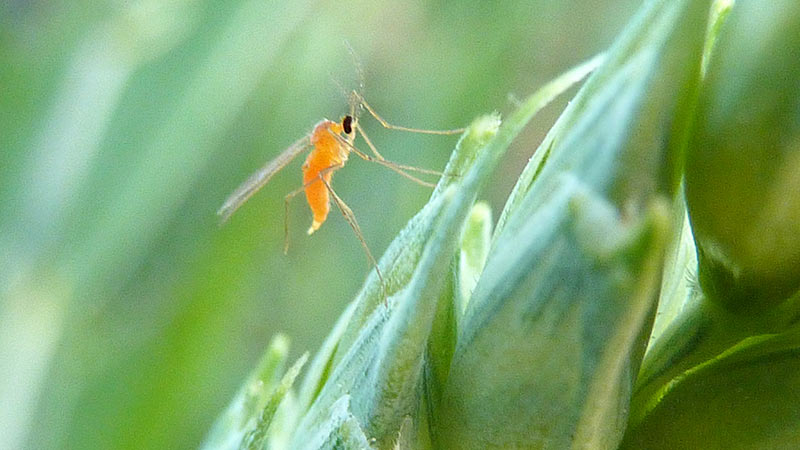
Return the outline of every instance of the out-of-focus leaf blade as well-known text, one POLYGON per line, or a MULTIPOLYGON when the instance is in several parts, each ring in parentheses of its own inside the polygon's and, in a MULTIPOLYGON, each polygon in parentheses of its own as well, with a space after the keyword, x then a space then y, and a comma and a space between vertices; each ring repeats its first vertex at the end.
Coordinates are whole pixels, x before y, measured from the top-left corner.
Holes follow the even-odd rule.
POLYGON ((271 341, 261 361, 226 409, 215 422, 204 443, 204 448, 237 448, 249 428, 269 401, 272 394, 278 383, 286 361, 289 343, 287 338, 282 335, 276 335, 271 341))

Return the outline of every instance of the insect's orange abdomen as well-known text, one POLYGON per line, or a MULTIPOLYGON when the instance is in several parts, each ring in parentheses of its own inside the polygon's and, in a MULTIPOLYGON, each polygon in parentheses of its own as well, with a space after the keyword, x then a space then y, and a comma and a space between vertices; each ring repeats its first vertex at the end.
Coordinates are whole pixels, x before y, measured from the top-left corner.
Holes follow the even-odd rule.
POLYGON ((326 120, 319 123, 314 130, 311 137, 311 143, 314 147, 302 167, 304 189, 308 203, 313 215, 313 222, 307 233, 311 234, 319 228, 326 219, 330 209, 329 202, 329 192, 326 186, 319 178, 324 178, 326 182, 330 183, 334 169, 330 169, 346 162, 346 151, 342 152, 342 145, 333 134, 339 135, 342 130, 340 124, 326 120))

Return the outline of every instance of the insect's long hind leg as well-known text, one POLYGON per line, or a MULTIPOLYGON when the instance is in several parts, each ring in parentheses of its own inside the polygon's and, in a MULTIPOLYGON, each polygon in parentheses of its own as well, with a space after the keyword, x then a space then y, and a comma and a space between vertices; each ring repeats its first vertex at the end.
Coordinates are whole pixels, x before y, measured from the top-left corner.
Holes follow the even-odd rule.
POLYGON ((435 184, 424 181, 406 172, 405 170, 434 175, 442 175, 442 173, 437 171, 415 167, 394 162, 385 159, 378 151, 363 131, 364 130, 359 128, 362 137, 376 156, 372 157, 361 151, 351 143, 337 135, 333 134, 341 144, 346 146, 351 151, 364 160, 376 163, 386 167, 404 177, 423 186, 433 188, 435 184))
POLYGON ((335 203, 344 217, 355 233, 363 248, 371 265, 375 268, 377 275, 380 281, 385 296, 386 293, 386 286, 385 281, 376 260, 372 254, 368 246, 354 214, 347 204, 340 198, 332 188, 328 181, 321 177, 320 178, 330 193, 335 203))
POLYGON ((284 199, 284 254, 288 253, 289 235, 289 227, 288 223, 289 211, 289 203, 292 198, 304 191, 305 188, 314 182, 321 181, 329 192, 339 210, 353 230, 362 246, 367 256, 369 262, 375 269, 381 284, 381 288, 384 294, 384 299, 386 294, 386 284, 381 271, 367 244, 362 232, 353 212, 345 202, 338 196, 329 183, 324 177, 326 173, 340 168, 344 164, 336 164, 328 167, 320 171, 317 177, 286 195, 284 199))
POLYGON ((359 127, 360 134, 371 150, 376 156, 377 160, 366 155, 356 149, 355 151, 358 156, 366 160, 378 163, 387 167, 403 176, 424 186, 431 187, 435 187, 435 184, 430 183, 423 181, 404 172, 400 169, 441 176, 454 177, 454 174, 446 174, 438 171, 411 166, 401 164, 384 159, 370 139, 364 132, 362 128, 359 127))
POLYGON ((296 189, 285 196, 284 201, 284 255, 288 254, 289 242, 289 203, 291 199, 300 193, 304 190, 306 186, 305 185, 296 189))
POLYGON ((377 159, 377 161, 362 152, 356 151, 357 154, 364 159, 381 164, 394 166, 399 169, 417 172, 420 173, 441 176, 443 172, 403 164, 387 160, 382 156, 363 129, 359 127, 359 131, 361 136, 377 159))
POLYGON ((354 91, 353 90, 351 95, 358 99, 358 101, 384 128, 424 134, 447 135, 459 134, 464 132, 466 128, 453 129, 449 130, 434 130, 413 128, 396 125, 391 124, 381 117, 364 99, 358 92, 354 91))
POLYGON ((324 175, 331 171, 334 171, 344 166, 340 163, 329 166, 319 171, 318 176, 311 180, 305 183, 300 187, 287 194, 284 199, 284 254, 288 254, 289 240, 289 203, 292 198, 301 193, 310 185, 318 181, 317 177, 324 182, 324 175))
POLYGON ((379 164, 384 166, 404 177, 420 185, 432 188, 435 187, 435 183, 430 183, 420 179, 406 172, 406 170, 429 174, 442 175, 439 172, 415 167, 392 162, 387 160, 380 154, 364 132, 361 129, 361 136, 376 156, 375 158, 371 157, 356 149, 355 152, 358 156, 365 160, 379 164))

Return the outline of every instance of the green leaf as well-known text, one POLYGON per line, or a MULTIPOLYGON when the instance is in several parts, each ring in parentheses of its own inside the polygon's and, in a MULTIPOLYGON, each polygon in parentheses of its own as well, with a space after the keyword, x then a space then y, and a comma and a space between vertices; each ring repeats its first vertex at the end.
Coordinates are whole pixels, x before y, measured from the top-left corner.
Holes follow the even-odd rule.
POLYGON ((373 448, 360 425, 349 409, 350 396, 344 395, 332 404, 325 419, 307 432, 300 443, 299 441, 294 448, 306 450, 329 449, 369 449, 373 448))
MULTIPOLYGON (((791 170, 791 158, 780 159, 792 151, 773 146, 768 141, 781 132, 791 132, 791 128, 774 128, 780 120, 773 115, 765 118, 758 115, 787 109, 788 104, 781 98, 788 86, 772 91, 784 79, 786 64, 762 61, 799 51, 800 47, 782 44, 777 46, 787 51, 766 57, 761 50, 770 38, 800 42, 786 24, 800 17, 790 9, 774 10, 773 2, 763 9, 760 4, 744 2, 737 3, 724 26, 712 23, 709 40, 716 33, 716 49, 709 61, 707 83, 698 108, 698 122, 688 150, 686 191, 700 263, 699 274, 702 290, 687 280, 681 281, 679 272, 688 268, 694 272, 693 245, 684 244, 684 263, 677 259, 673 270, 665 272, 665 287, 674 286, 675 299, 664 298, 671 292, 662 293, 662 301, 671 302, 674 320, 663 321, 646 354, 631 406, 630 426, 635 430, 659 404, 665 388, 674 379, 714 358, 752 336, 780 333, 792 326, 800 307, 796 295, 788 301, 776 293, 798 281, 790 276, 795 267, 789 262, 777 268, 763 261, 747 260, 745 248, 757 239, 763 253, 774 239, 782 239, 785 245, 761 256, 782 260, 794 253, 790 220, 792 212, 790 191, 797 190, 779 182, 781 178, 768 170, 787 163, 783 170, 791 170), (778 222, 753 228, 753 220, 769 202, 771 188, 785 191, 772 193, 789 203, 780 205, 787 209, 773 218, 778 222), (734 252, 743 257, 734 262, 734 252), (760 145, 753 141, 766 138, 760 145), (785 284, 774 282, 783 277, 785 284)), ((725 17, 725 9, 716 12, 720 23, 725 17)))
POLYGON ((667 224, 666 211, 656 203, 651 213, 634 226, 624 224, 611 213, 615 210, 574 178, 565 178, 550 202, 513 241, 499 241, 473 296, 445 390, 437 441, 443 449, 459 444, 463 448, 500 448, 516 445, 567 448, 573 439, 595 449, 613 446, 614 436, 621 436, 626 386, 631 385, 631 353, 642 345, 642 335, 654 303, 667 224), (582 228, 595 225, 603 214, 610 239, 601 246, 580 237, 582 228), (591 435, 611 426, 610 437, 591 435))
POLYGON ((800 50, 800 3, 793 0, 766 1, 738 0, 716 39, 716 49, 709 62, 706 83, 698 108, 698 115, 687 156, 686 177, 686 196, 700 260, 699 276, 701 284, 709 298, 735 310, 755 312, 782 302, 800 288, 800 168, 800 50))
POLYGON ((440 296, 428 344, 427 354, 425 360, 425 384, 426 406, 430 415, 435 416, 441 400, 442 388, 446 382, 456 342, 458 323, 463 314, 464 306, 482 270, 489 247, 491 232, 491 211, 486 203, 480 202, 473 206, 462 231, 460 249, 452 262, 452 268, 445 283, 446 287, 440 296))
POLYGON ((690 307, 693 291, 696 287, 696 271, 697 263, 696 250, 686 211, 684 198, 678 195, 673 202, 673 219, 671 229, 673 233, 669 240, 670 244, 665 256, 664 269, 657 312, 653 326, 650 342, 650 347, 663 335, 665 331, 680 315, 685 309, 690 307))
POLYGON ((342 335, 353 314, 356 304, 354 301, 349 305, 338 319, 331 332, 325 340, 319 350, 315 355, 307 371, 299 390, 298 406, 300 411, 306 411, 317 396, 330 375, 333 363, 333 357, 339 344, 342 335))
POLYGON ((241 449, 255 450, 263 448, 268 441, 268 434, 274 418, 279 406, 289 392, 296 378, 305 364, 308 358, 308 353, 305 353, 286 373, 270 395, 268 400, 263 409, 261 410, 255 423, 245 435, 239 447, 241 449))
MULTIPOLYGON (((800 310, 800 295, 795 295, 787 301, 776 307, 757 315, 742 314, 732 311, 715 301, 708 299, 702 290, 695 286, 688 290, 688 294, 679 313, 659 335, 654 335, 643 361, 630 406, 631 411, 629 425, 630 429, 636 429, 658 405, 662 398, 665 387, 688 371, 713 359, 752 337, 770 334, 780 334, 794 327, 800 310)), ((696 281, 688 283, 695 285, 696 281)))
POLYGON ((248 378, 227 408, 214 423, 204 443, 204 448, 233 448, 238 447, 248 429, 252 427, 261 412, 270 400, 277 385, 286 362, 289 344, 288 338, 282 335, 276 335, 272 340, 257 367, 248 378))
POLYGON ((717 357, 688 371, 668 384, 659 395, 659 402, 640 425, 629 432, 621 448, 626 449, 663 449, 686 448, 721 449, 762 449, 794 448, 800 440, 800 411, 797 407, 800 398, 800 330, 795 329, 776 335, 764 335, 748 338, 717 357))
POLYGON ((492 229, 492 213, 488 204, 484 202, 478 202, 473 208, 467 221, 463 232, 458 265, 458 317, 463 313, 483 269, 490 248, 492 229))
POLYGON ((703 54, 702 73, 706 74, 708 65, 715 46, 717 37, 721 30, 733 5, 734 0, 715 0, 712 6, 707 32, 706 40, 703 54))
POLYGON ((663 169, 677 167, 693 93, 698 82, 709 1, 650 1, 609 52, 605 63, 592 75, 543 142, 512 193, 496 229, 494 246, 467 308, 448 379, 434 439, 439 447, 482 448, 614 448, 621 439, 626 425, 627 403, 648 335, 657 299, 670 219, 665 196, 674 192, 674 174, 663 169))

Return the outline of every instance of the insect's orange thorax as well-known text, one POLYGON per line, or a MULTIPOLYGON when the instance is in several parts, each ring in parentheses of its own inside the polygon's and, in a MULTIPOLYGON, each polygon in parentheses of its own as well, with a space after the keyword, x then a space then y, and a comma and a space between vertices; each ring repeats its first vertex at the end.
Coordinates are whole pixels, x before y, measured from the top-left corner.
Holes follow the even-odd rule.
POLYGON ((311 144, 314 148, 311 154, 316 153, 325 159, 330 158, 334 161, 341 158, 346 160, 348 152, 346 146, 341 143, 337 138, 343 131, 340 123, 329 120, 323 120, 316 125, 311 136, 311 144))

